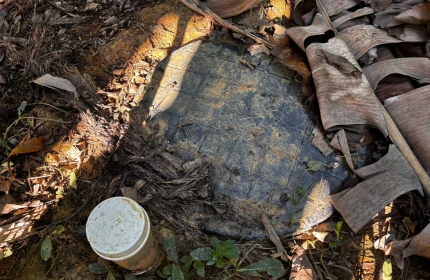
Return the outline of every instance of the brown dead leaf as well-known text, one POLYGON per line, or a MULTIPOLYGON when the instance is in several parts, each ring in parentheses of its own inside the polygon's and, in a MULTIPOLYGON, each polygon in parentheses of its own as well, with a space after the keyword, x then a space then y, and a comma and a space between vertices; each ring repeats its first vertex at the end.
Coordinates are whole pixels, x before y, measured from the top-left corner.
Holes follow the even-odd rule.
POLYGON ((328 232, 322 232, 314 231, 313 230, 312 235, 316 238, 321 242, 325 242, 328 234, 330 233, 328 232))
POLYGON ((260 53, 264 53, 268 55, 270 55, 271 52, 269 48, 263 44, 253 44, 247 49, 251 56, 253 56, 260 53))
POLYGON ((404 11, 396 16, 391 20, 388 22, 387 27, 390 27, 398 25, 405 23, 412 24, 417 24, 415 25, 424 24, 430 21, 430 3, 422 3, 412 7, 411 9, 404 11))
POLYGON ((124 188, 120 188, 121 192, 123 195, 123 196, 131 199, 137 202, 139 202, 139 201, 141 197, 138 193, 138 191, 134 188, 126 187, 122 187, 124 188))
POLYGON ((44 146, 44 141, 48 139, 48 136, 43 136, 39 137, 31 138, 30 139, 23 141, 16 147, 12 150, 8 157, 7 161, 7 165, 10 173, 12 174, 12 171, 10 167, 10 161, 12 156, 17 155, 35 152, 42 150, 44 146))
POLYGON ((409 217, 405 217, 403 221, 406 225, 409 231, 413 234, 415 233, 415 229, 418 224, 418 221, 412 221, 409 217))
POLYGON ((428 144, 430 140, 430 116, 428 108, 428 105, 430 101, 430 85, 428 85, 414 90, 408 93, 385 100, 386 105, 385 106, 387 111, 410 146, 412 150, 428 173, 430 170, 430 151, 428 148, 428 144))
POLYGON ((291 280, 295 279, 300 280, 312 280, 316 279, 316 273, 315 273, 311 263, 308 258, 304 250, 304 249, 297 245, 296 245, 294 249, 295 255, 293 256, 291 270, 289 278, 291 280))
POLYGON ((403 252, 403 258, 409 257, 409 256, 413 255, 422 256, 428 258, 430 258, 430 242, 429 244, 430 236, 430 225, 427 225, 419 234, 413 237, 411 242, 410 243, 405 249, 403 252))
POLYGON ((251 130, 251 134, 255 137, 257 137, 265 133, 265 128, 263 127, 258 127, 260 128, 255 128, 251 130))
POLYGON ((365 180, 351 189, 347 189, 338 193, 331 195, 330 199, 333 205, 342 215, 345 221, 351 229, 355 232, 359 231, 367 223, 380 211, 387 205, 400 195, 413 190, 418 190, 422 195, 422 187, 417 177, 410 164, 394 145, 390 145, 388 153, 377 162, 355 170, 355 173, 361 178, 365 180), (368 197, 372 197, 371 201, 368 197))
POLYGON ((262 0, 225 0, 221 1, 217 0, 208 0, 203 3, 207 7, 215 13, 222 18, 226 18, 240 14, 249 9, 259 4, 262 0))
POLYGON ((421 83, 430 83, 430 79, 429 75, 430 71, 430 59, 426 58, 398 58, 396 59, 388 60, 379 62, 363 68, 363 72, 368 80, 373 89, 375 89, 380 81, 387 76, 391 74, 399 74, 412 77, 416 79, 421 83))
POLYGON ((285 250, 284 247, 281 242, 279 237, 276 232, 276 231, 273 226, 270 222, 268 218, 265 214, 262 214, 261 217, 262 222, 264 226, 265 230, 267 236, 277 248, 278 252, 282 252, 281 259, 286 262, 290 262, 288 261, 292 259, 291 258, 285 250))
POLYGON ((321 113, 322 123, 325 130, 330 131, 341 128, 345 126, 358 125, 370 125, 378 128, 384 135, 388 134, 383 115, 381 111, 381 106, 368 82, 363 75, 358 79, 350 76, 346 76, 335 68, 327 64, 324 58, 316 54, 318 49, 323 49, 346 59, 357 68, 359 69, 358 63, 346 44, 340 37, 331 38, 327 43, 313 43, 309 45, 306 51, 312 71, 313 80, 315 84, 318 101, 321 113))
POLYGON ((256 69, 255 68, 255 66, 251 64, 244 59, 242 59, 242 58, 238 60, 245 66, 252 70, 256 69))
POLYGON ((333 66, 339 70, 342 73, 346 75, 351 75, 358 79, 359 78, 361 77, 361 71, 347 60, 347 59, 341 56, 336 55, 328 51, 322 49, 318 49, 315 53, 319 56, 323 57, 326 61, 329 64, 333 66))
POLYGON ((7 194, 8 194, 10 189, 11 183, 10 181, 6 181, 0 180, 0 191, 5 192, 7 194))
POLYGON ((411 240, 412 239, 406 239, 408 240, 394 241, 392 242, 387 245, 387 249, 384 254, 388 255, 393 256, 396 264, 399 269, 403 270, 404 268, 404 264, 403 253, 405 248, 410 244, 411 240))
POLYGON ((315 126, 315 127, 312 132, 312 144, 326 157, 333 152, 333 150, 327 141, 324 137, 324 135, 321 130, 318 126, 315 126))

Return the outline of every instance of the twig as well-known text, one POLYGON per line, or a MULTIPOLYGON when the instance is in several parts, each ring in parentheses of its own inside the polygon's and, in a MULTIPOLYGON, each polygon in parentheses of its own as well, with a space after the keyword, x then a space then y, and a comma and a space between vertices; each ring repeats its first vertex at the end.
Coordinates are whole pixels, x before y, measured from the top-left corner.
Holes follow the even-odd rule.
POLYGON ((30 106, 33 105, 43 105, 51 107, 59 111, 66 113, 68 113, 68 112, 52 105, 47 103, 39 102, 37 103, 32 103, 26 104, 30 106))
POLYGON ((245 252, 242 259, 239 262, 237 266, 237 267, 241 267, 240 266, 244 260, 248 257, 249 253, 257 247, 260 245, 258 244, 253 244, 250 249, 245 252))
POLYGON ((234 31, 238 33, 246 36, 259 43, 265 44, 267 47, 271 48, 275 45, 268 41, 259 37, 259 36, 255 35, 241 27, 235 25, 223 19, 216 14, 204 5, 204 4, 197 0, 181 0, 182 3, 188 7, 196 12, 209 17, 213 19, 219 24, 234 31))
POLYGON ((63 245, 66 243, 63 243, 58 250, 56 257, 53 259, 52 264, 46 273, 45 276, 48 276, 49 273, 52 269, 57 259, 60 254, 60 253, 63 248, 63 245))

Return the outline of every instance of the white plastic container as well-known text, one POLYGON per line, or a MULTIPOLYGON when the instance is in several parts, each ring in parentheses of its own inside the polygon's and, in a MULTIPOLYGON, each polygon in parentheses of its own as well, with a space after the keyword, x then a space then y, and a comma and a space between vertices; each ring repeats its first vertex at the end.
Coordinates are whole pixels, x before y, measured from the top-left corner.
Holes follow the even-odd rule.
POLYGON ((93 250, 101 257, 108 260, 113 261, 125 269, 133 271, 136 275, 155 270, 162 261, 163 254, 151 230, 149 218, 146 212, 138 203, 131 199, 123 197, 113 197, 102 202, 93 209, 87 221, 86 228, 86 232, 87 238, 93 250))

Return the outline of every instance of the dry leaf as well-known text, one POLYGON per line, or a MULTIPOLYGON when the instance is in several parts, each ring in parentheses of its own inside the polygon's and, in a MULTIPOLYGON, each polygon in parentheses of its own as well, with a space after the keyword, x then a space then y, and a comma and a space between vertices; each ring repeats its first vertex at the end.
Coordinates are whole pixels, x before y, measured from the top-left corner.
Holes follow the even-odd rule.
POLYGON ((333 205, 341 214, 347 224, 354 232, 358 232, 367 223, 380 211, 397 197, 407 192, 414 190, 418 190, 421 194, 423 193, 421 185, 415 173, 409 163, 394 145, 390 145, 388 153, 377 162, 354 171, 361 178, 365 180, 351 189, 347 189, 338 193, 331 195, 330 199, 333 205))
POLYGON ((2 191, 6 193, 7 195, 9 192, 11 184, 10 181, 6 181, 0 180, 0 191, 2 191))
POLYGON ((272 54, 271 53, 270 49, 268 49, 268 47, 263 44, 253 44, 247 49, 249 53, 253 56, 260 53, 264 53, 268 55, 272 54))
POLYGON ((430 149, 427 147, 430 140, 430 113, 428 109, 428 105, 430 101, 430 84, 402 95, 391 98, 386 100, 385 105, 387 111, 390 115, 412 150, 428 173, 430 170, 430 149))
POLYGON ((403 258, 405 258, 412 255, 422 256, 428 258, 430 258, 430 224, 429 224, 417 235, 413 237, 410 243, 405 249, 403 252, 403 258))
POLYGON ((294 249, 295 255, 293 256, 290 275, 289 278, 291 280, 295 279, 302 280, 312 280, 316 279, 316 274, 313 269, 312 265, 307 256, 305 252, 300 246, 296 245, 294 249))
POLYGON ((22 154, 30 153, 39 151, 43 149, 44 145, 44 141, 48 139, 48 136, 40 136, 42 137, 33 138, 23 141, 16 147, 12 150, 8 157, 7 161, 7 165, 10 172, 12 175, 12 172, 10 166, 10 161, 12 156, 22 154))
POLYGON ((422 3, 412 7, 411 9, 404 11, 396 16, 391 20, 388 22, 387 27, 393 27, 391 26, 399 25, 404 23, 420 25, 418 24, 424 24, 428 22, 430 22, 430 3, 422 3))
POLYGON ((404 269, 404 265, 403 252, 406 247, 410 244, 411 240, 412 239, 406 239, 408 240, 394 241, 392 242, 387 245, 387 249, 384 254, 388 255, 393 256, 396 264, 398 268, 402 270, 404 269))
POLYGON ((367 67, 363 68, 363 73, 364 73, 373 89, 375 89, 380 81, 385 77, 391 74, 399 74, 412 77, 418 80, 418 82, 425 83, 430 83, 430 59, 426 58, 398 58, 396 59, 388 60, 375 63, 367 67))
POLYGON ((57 90, 59 89, 74 93, 76 91, 76 87, 68 80, 63 78, 53 76, 49 74, 45 74, 44 76, 40 77, 32 82, 36 84, 57 90))
POLYGON ((322 125, 326 131, 331 131, 339 129, 346 126, 357 125, 370 125, 379 129, 384 135, 388 134, 385 123, 380 104, 363 74, 359 79, 351 76, 346 76, 337 69, 326 63, 324 58, 316 54, 318 49, 329 51, 335 55, 340 56, 346 59, 359 70, 359 65, 343 40, 339 36, 329 40, 328 43, 314 43, 309 46, 306 51, 312 71, 313 80, 315 84, 318 101, 321 113, 322 125))
POLYGON ((226 18, 240 14, 249 9, 259 4, 262 0, 225 0, 221 1, 217 0, 208 0, 202 3, 207 7, 215 13, 222 18, 226 18))
POLYGON ((251 134, 255 137, 257 137, 265 133, 265 128, 263 127, 258 127, 260 128, 255 128, 251 130, 251 134))
POLYGON ((404 220, 403 220, 407 227, 409 231, 413 234, 415 233, 415 229, 418 224, 418 221, 414 221, 414 223, 409 217, 405 217, 404 220))
POLYGON ((131 199, 137 202, 139 202, 139 201, 141 197, 138 193, 138 191, 134 188, 126 187, 122 187, 124 188, 120 188, 121 192, 123 196, 131 199))
POLYGON ((361 77, 362 72, 345 58, 341 56, 337 55, 334 54, 328 51, 321 49, 316 49, 315 54, 325 59, 327 63, 333 66, 339 70, 342 73, 346 75, 351 75, 358 79, 359 78, 361 77))
POLYGON ((315 126, 315 127, 312 132, 312 144, 326 157, 334 151, 326 140, 323 133, 322 132, 318 126, 315 126))
POLYGON ((267 236, 277 248, 278 252, 282 252, 281 259, 285 261, 286 262, 287 262, 292 259, 291 258, 285 250, 281 242, 279 237, 276 232, 276 231, 273 226, 270 222, 268 218, 265 214, 262 214, 261 217, 265 230, 267 236))
POLYGON ((313 231, 312 234, 314 236, 321 242, 325 242, 325 240, 327 236, 330 233, 328 232, 321 232, 313 231))

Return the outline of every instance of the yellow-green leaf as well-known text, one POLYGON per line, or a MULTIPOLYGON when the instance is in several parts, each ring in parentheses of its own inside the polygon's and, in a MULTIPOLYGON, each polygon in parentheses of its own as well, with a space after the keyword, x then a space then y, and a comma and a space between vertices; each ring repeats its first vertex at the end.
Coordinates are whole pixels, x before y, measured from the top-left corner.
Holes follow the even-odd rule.
POLYGON ((46 261, 51 257, 52 251, 52 244, 51 239, 49 235, 46 235, 46 236, 43 242, 42 241, 41 250, 41 256, 44 261, 46 261))
POLYGON ((7 257, 11 256, 13 252, 9 248, 5 250, 1 252, 0 253, 0 260, 7 257))
POLYGON ((76 189, 77 187, 77 182, 76 169, 74 169, 70 174, 69 180, 70 186, 71 186, 76 189))
POLYGON ((65 231, 65 227, 62 225, 58 225, 54 231, 51 233, 56 234, 60 234, 65 231))

